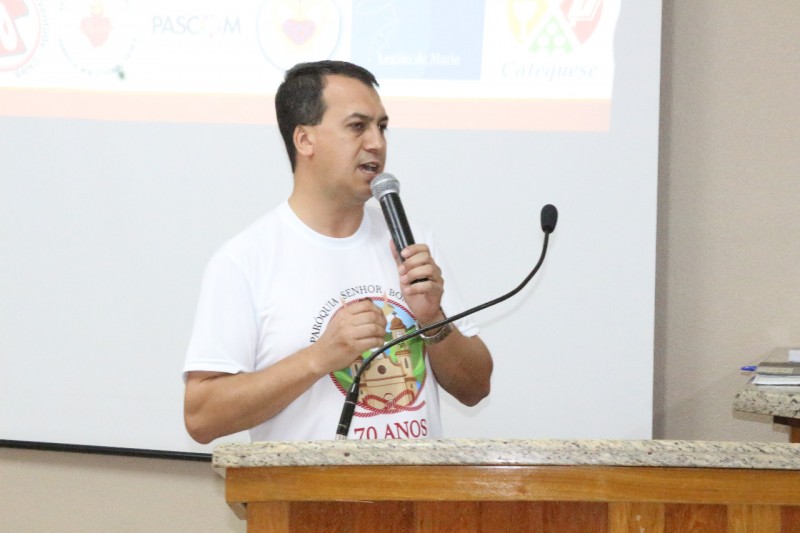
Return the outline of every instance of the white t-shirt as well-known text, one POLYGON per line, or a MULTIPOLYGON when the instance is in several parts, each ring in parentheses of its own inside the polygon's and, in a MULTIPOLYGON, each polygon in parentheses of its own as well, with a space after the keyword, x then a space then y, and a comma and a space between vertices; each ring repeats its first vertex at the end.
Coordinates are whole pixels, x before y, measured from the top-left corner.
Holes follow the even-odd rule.
MULTIPOLYGON (((346 238, 331 238, 317 233, 302 223, 285 201, 219 249, 207 265, 183 373, 197 370, 232 373, 259 371, 317 341, 335 312, 347 301, 370 298, 387 314, 387 341, 417 327, 414 319, 402 298, 395 263, 390 251, 390 235, 380 210, 366 205, 363 221, 356 233, 346 238)), ((362 376, 360 396, 349 434, 351 439, 440 437, 442 432, 439 411, 438 384, 429 367, 423 343, 416 337, 389 350, 391 355, 380 355, 362 376)), ((325 376, 277 415, 250 430, 251 440, 324 440, 334 438, 347 389, 352 381, 352 369, 348 368, 325 376)), ((428 244, 447 284, 442 306, 446 314, 464 311, 442 259, 436 254, 430 233, 415 228, 416 241, 428 244)), ((478 334, 478 328, 466 319, 455 323, 462 333, 469 336, 478 334)))

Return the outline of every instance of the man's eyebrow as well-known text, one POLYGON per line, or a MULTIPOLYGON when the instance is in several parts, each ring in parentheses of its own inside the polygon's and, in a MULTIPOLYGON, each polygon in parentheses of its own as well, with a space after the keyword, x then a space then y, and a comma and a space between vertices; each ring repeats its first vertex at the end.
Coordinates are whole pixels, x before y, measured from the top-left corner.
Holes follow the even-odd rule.
MULTIPOLYGON (((372 116, 361 113, 355 112, 347 116, 346 119, 347 120, 354 118, 356 118, 367 121, 373 121, 374 119, 372 116)), ((388 115, 384 115, 378 118, 377 122, 388 122, 389 118, 388 115)))

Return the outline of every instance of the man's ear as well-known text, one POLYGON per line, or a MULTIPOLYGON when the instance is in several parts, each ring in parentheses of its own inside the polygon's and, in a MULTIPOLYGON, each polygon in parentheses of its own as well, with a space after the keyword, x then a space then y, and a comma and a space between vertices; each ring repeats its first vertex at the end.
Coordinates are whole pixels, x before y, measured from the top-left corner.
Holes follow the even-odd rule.
POLYGON ((294 131, 293 140, 297 154, 307 157, 313 155, 314 149, 314 133, 311 128, 305 125, 297 125, 294 131))

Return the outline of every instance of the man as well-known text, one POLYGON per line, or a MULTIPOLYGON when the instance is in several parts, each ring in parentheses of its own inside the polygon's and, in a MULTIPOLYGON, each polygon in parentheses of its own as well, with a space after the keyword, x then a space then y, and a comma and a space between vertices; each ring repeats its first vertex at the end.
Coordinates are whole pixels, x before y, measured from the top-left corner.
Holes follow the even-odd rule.
MULTIPOLYGON (((365 69, 346 62, 326 61, 298 65, 288 72, 276 95, 277 117, 295 177, 290 198, 226 244, 215 255, 207 266, 186 363, 185 422, 191 437, 202 443, 249 428, 252 440, 308 440, 333 438, 344 399, 344 393, 361 358, 392 337, 444 319, 442 308, 454 313, 464 309, 449 291, 445 297, 443 273, 427 244, 413 244, 402 251, 403 260, 393 256, 390 237, 378 209, 364 204, 371 197, 370 182, 385 169, 387 116, 377 91, 375 77, 365 69)), ((427 333, 427 340, 416 338, 377 358, 363 374, 361 396, 350 433, 351 438, 408 438, 441 436, 437 383, 463 403, 473 406, 488 394, 492 367, 491 356, 471 323, 462 320, 457 327, 427 333)))

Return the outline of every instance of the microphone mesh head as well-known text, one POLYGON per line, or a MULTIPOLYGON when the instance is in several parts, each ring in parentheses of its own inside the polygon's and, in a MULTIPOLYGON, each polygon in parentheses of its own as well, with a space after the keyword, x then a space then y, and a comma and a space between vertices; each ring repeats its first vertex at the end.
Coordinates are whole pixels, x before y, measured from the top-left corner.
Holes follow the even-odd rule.
POLYGON ((540 217, 542 230, 546 233, 552 233, 555 229, 558 217, 558 212, 555 206, 551 204, 547 204, 542 208, 540 217))
POLYGON ((394 175, 387 173, 382 173, 373 179, 370 184, 370 187, 374 198, 379 201, 382 196, 389 193, 399 194, 400 187, 399 182, 394 175))

